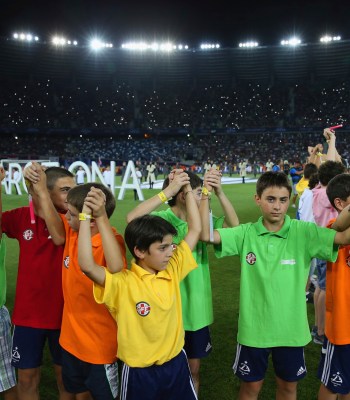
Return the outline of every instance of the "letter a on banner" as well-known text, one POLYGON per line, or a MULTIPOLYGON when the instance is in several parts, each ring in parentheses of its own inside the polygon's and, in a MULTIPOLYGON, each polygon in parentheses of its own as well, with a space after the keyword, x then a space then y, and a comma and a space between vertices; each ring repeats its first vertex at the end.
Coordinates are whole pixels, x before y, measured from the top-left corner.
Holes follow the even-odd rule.
POLYGON ((118 197, 118 200, 123 200, 124 198, 125 193, 126 189, 133 189, 137 190, 138 197, 140 201, 144 200, 143 192, 142 192, 138 178, 137 178, 135 166, 133 161, 129 159, 126 169, 118 197), (132 183, 127 183, 130 177, 131 179, 132 177, 132 183))

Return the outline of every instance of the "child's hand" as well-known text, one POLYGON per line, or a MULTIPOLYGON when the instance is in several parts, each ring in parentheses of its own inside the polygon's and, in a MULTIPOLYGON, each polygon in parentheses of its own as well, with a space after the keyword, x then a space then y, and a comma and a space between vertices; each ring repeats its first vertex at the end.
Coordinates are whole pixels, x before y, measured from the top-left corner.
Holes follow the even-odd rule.
POLYGON ((169 186, 168 186, 171 193, 170 195, 173 196, 177 194, 182 187, 190 183, 190 179, 188 175, 188 174, 181 169, 176 169, 178 170, 173 170, 169 175, 169 186))
POLYGON ((41 172, 45 170, 43 166, 36 162, 32 162, 32 164, 24 169, 23 174, 24 178, 32 183, 38 183, 40 179, 41 175, 41 172))
POLYGON ((0 181, 1 183, 4 179, 6 175, 4 168, 1 166, 0 167, 0 181))
POLYGON ((84 204, 83 212, 86 212, 85 207, 91 210, 92 214, 94 218, 98 218, 106 215, 106 211, 105 207, 106 203, 106 197, 102 190, 99 189, 92 186, 85 199, 84 204))
POLYGON ((205 174, 204 179, 204 185, 208 190, 210 193, 214 188, 214 191, 216 195, 220 195, 222 191, 221 180, 222 175, 220 171, 216 169, 211 169, 205 174))

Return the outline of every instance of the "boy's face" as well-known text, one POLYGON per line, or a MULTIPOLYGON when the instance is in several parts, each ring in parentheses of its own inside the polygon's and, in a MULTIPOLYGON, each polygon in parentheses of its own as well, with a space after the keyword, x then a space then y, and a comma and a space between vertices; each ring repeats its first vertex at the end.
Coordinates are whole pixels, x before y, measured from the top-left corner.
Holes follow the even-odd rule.
POLYGON ((165 270, 173 253, 174 248, 173 243, 173 236, 169 234, 164 237, 162 242, 155 242, 150 245, 149 249, 143 252, 140 258, 140 264, 143 268, 149 272, 154 273, 160 271, 165 270))
POLYGON ((65 213, 66 211, 67 213, 67 204, 66 200, 68 192, 72 187, 76 186, 74 179, 70 177, 64 177, 57 179, 57 180, 53 188, 49 191, 51 199, 57 211, 65 213))
POLYGON ((273 226, 278 228, 282 227, 284 222, 284 218, 289 206, 289 193, 288 189, 284 187, 280 187, 272 186, 264 190, 261 196, 255 195, 255 199, 256 203, 260 208, 262 213, 263 218, 265 227, 273 226))
POLYGON ((67 213, 66 211, 65 217, 68 223, 72 230, 77 231, 79 231, 80 222, 79 221, 79 211, 73 206, 68 203, 67 204, 67 213))

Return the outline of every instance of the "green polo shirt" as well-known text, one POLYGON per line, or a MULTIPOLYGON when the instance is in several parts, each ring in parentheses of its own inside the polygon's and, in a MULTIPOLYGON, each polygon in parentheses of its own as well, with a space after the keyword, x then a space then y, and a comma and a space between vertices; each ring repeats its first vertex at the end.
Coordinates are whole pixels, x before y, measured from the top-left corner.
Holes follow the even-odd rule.
POLYGON ((307 317, 307 311, 305 299, 305 289, 311 259, 315 257, 334 262, 337 257, 337 247, 333 244, 336 231, 330 229, 319 227, 315 224, 291 219, 286 215, 284 224, 279 232, 269 232, 262 223, 262 217, 255 223, 244 224, 234 228, 218 229, 221 239, 221 245, 215 247, 215 253, 218 258, 231 255, 239 255, 241 264, 240 305, 237 340, 241 344, 253 347, 263 348, 285 346, 305 346, 311 339, 307 317))
POLYGON ((1 238, 0 236, 0 307, 1 307, 5 304, 6 298, 6 275, 5 264, 6 246, 5 241, 3 237, 1 238))
MULTIPOLYGON (((213 323, 213 316, 212 293, 209 266, 207 247, 206 243, 199 241, 192 253, 199 267, 193 271, 181 282, 180 287, 182 303, 182 308, 184 329, 188 331, 196 331, 213 323)), ((152 212, 152 215, 157 215, 166 220, 174 226, 178 233, 174 239, 174 243, 179 244, 187 234, 188 228, 187 222, 182 220, 176 216, 170 208, 166 210, 152 212)), ((224 222, 224 217, 218 218, 214 217, 214 229, 221 228, 224 222)))

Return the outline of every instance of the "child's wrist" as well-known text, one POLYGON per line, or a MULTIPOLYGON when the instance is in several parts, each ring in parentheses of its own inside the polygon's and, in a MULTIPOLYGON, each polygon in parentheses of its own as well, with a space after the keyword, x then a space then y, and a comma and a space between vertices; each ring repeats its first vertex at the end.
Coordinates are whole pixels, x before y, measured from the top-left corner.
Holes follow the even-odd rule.
POLYGON ((89 221, 94 219, 92 215, 84 212, 80 213, 79 214, 79 221, 85 221, 89 220, 89 221))

